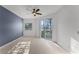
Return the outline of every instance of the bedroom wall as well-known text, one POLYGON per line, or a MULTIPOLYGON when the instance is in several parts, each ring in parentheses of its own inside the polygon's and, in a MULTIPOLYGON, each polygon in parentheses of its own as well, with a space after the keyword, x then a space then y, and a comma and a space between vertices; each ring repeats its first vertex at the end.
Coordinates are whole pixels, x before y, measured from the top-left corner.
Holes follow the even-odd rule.
POLYGON ((73 27, 73 32, 72 37, 78 41, 79 43, 79 5, 74 6, 70 7, 72 8, 72 13, 74 14, 73 19, 74 19, 73 21, 73 25, 72 29, 73 27))
MULTIPOLYGON (((54 18, 56 21, 57 27, 56 25, 57 29, 57 36, 56 34, 57 39, 57 43, 67 51, 70 51, 71 49, 72 44, 71 43, 71 38, 73 38, 78 41, 79 41, 79 33, 78 35, 79 29, 79 15, 78 17, 79 13, 79 6, 75 6, 71 5, 73 6, 64 6, 61 11, 55 14, 54 17, 54 18)), ((75 43, 74 42, 74 44, 75 44, 75 43)), ((76 46, 77 46, 77 45, 76 44, 76 46)))
POLYGON ((72 18, 73 18, 73 23, 72 21, 73 25, 72 23, 73 26, 72 29, 73 29, 72 33, 71 42, 71 53, 79 53, 79 5, 73 5, 75 6, 71 6, 72 12, 74 15, 72 18))
POLYGON ((57 32, 56 36, 57 38, 56 42, 63 48, 67 51, 70 51, 70 40, 73 29, 72 30, 73 26, 72 23, 73 25, 72 21, 73 23, 73 18, 71 17, 75 16, 71 13, 70 6, 64 6, 61 11, 54 15, 54 19, 56 20, 56 27, 57 31, 56 34, 57 32))
POLYGON ((39 34, 39 20, 37 19, 24 19, 24 33, 23 33, 25 37, 40 37, 39 34), (25 24, 28 23, 32 23, 32 30, 25 30, 25 24))
POLYGON ((20 38, 23 34, 22 31, 23 33, 22 26, 22 18, 21 18, 8 10, 0 6, 0 47, 18 38, 19 36, 20 38))

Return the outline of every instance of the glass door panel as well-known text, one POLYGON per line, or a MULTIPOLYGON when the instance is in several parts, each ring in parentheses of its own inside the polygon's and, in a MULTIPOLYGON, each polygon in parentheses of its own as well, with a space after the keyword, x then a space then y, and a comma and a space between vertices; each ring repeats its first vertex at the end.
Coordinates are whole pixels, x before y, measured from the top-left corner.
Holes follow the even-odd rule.
POLYGON ((50 39, 52 39, 52 19, 45 19, 40 21, 42 22, 40 23, 41 25, 41 38, 50 39))

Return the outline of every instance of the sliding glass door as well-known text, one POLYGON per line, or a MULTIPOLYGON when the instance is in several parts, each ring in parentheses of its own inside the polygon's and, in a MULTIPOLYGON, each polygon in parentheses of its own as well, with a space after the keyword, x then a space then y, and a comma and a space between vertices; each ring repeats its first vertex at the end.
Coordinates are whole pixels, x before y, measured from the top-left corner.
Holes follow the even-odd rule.
POLYGON ((40 23, 41 25, 40 24, 41 30, 41 38, 50 39, 51 41, 52 37, 52 19, 50 18, 48 18, 40 21, 42 22, 40 23))

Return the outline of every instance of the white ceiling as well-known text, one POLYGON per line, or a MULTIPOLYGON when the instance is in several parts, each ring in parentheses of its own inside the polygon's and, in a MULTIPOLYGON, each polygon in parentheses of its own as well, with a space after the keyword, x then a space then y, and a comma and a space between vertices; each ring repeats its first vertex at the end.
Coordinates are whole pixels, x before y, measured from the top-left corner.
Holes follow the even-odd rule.
POLYGON ((4 7, 11 11, 17 15, 23 18, 36 18, 45 16, 51 14, 55 13, 63 6, 59 5, 3 5, 3 7, 4 7), (39 8, 41 13, 43 14, 41 15, 33 16, 32 11, 33 8, 39 8))

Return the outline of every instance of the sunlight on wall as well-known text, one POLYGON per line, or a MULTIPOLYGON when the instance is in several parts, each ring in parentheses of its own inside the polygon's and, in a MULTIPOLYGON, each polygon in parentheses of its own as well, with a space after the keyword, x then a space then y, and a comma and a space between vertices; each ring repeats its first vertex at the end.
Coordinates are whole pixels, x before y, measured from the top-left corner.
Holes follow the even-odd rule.
POLYGON ((71 53, 79 53, 79 42, 73 38, 71 38, 71 53))

